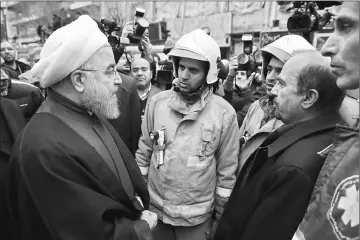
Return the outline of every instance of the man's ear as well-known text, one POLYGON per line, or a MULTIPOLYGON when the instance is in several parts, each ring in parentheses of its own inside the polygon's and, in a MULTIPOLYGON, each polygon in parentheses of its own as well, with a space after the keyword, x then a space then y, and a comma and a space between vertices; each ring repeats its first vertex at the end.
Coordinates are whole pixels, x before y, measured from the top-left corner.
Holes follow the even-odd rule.
POLYGON ((317 101, 319 97, 319 93, 314 89, 310 89, 304 96, 302 102, 302 106, 304 109, 308 109, 312 107, 317 101))
POLYGON ((87 79, 87 75, 83 72, 79 70, 76 70, 70 74, 70 80, 76 90, 77 91, 81 93, 84 91, 84 83, 87 79))

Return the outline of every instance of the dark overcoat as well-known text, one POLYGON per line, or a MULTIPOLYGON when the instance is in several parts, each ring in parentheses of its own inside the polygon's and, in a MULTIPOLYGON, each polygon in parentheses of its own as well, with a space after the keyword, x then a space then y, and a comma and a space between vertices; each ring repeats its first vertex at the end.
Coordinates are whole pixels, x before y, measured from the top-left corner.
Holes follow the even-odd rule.
POLYGON ((139 219, 141 212, 149 207, 149 196, 147 188, 139 169, 132 155, 116 132, 108 121, 94 115, 90 116, 86 110, 79 108, 79 106, 54 92, 50 91, 46 100, 18 137, 15 143, 9 167, 9 180, 7 185, 8 201, 13 223, 17 228, 18 239, 49 239, 80 240, 121 239, 138 240, 147 239, 150 235, 150 229, 148 223, 139 219), (95 138, 90 139, 86 136, 88 131, 92 134, 99 135, 100 144, 104 143, 106 147, 101 149, 108 149, 111 156, 113 167, 105 157, 107 153, 99 152, 96 144, 91 143, 95 138), (136 199, 136 194, 142 199, 143 208, 136 199), (72 128, 73 120, 77 121, 77 128, 72 128), (108 137, 114 144, 106 144, 108 137), (93 126, 85 125, 93 122, 93 126))
POLYGON ((335 113, 321 116, 304 122, 283 126, 272 132, 262 145, 248 160, 243 167, 219 224, 214 237, 215 240, 261 240, 266 239, 291 240, 306 211, 315 182, 326 156, 321 152, 332 144, 335 126, 342 119, 335 113))

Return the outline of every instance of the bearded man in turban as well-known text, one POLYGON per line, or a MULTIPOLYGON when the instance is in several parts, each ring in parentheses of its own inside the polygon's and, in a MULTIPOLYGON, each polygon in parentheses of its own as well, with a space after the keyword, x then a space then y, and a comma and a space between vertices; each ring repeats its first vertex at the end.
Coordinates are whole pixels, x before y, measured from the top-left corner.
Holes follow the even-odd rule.
POLYGON ((8 197, 13 224, 19 239, 129 239, 133 240, 148 239, 157 222, 157 215, 146 210, 149 205, 149 194, 145 183, 132 155, 107 119, 113 119, 119 117, 118 101, 115 93, 122 81, 116 70, 113 53, 105 35, 100 31, 94 20, 87 15, 83 15, 73 22, 55 31, 48 39, 42 49, 39 60, 31 70, 33 75, 40 80, 41 85, 49 88, 48 97, 16 140, 10 164, 8 184, 8 197))

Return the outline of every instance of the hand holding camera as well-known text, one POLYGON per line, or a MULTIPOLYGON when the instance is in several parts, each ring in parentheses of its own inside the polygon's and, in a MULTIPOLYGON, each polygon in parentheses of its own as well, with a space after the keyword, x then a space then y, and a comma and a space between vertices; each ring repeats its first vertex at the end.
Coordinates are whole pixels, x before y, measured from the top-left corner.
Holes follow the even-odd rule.
POLYGON ((259 82, 261 82, 260 77, 261 75, 258 73, 253 72, 245 81, 241 79, 240 80, 236 80, 236 86, 241 90, 245 90, 251 87, 253 84, 253 82, 255 86, 258 85, 259 82))
POLYGON ((148 36, 143 36, 142 40, 141 41, 141 45, 143 50, 144 56, 144 58, 148 60, 151 63, 153 61, 151 53, 152 51, 153 46, 150 41, 148 36))
POLYGON ((235 56, 230 59, 229 68, 229 75, 235 77, 237 73, 239 64, 238 60, 238 56, 235 56))
POLYGON ((133 21, 129 21, 131 22, 127 22, 124 26, 122 30, 122 34, 121 37, 127 38, 129 34, 134 34, 134 25, 133 21))

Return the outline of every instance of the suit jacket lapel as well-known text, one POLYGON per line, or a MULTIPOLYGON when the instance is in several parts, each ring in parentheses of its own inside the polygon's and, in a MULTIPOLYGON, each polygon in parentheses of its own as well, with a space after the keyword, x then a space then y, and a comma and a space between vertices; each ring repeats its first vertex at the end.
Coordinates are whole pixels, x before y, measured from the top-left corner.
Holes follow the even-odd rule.
POLYGON ((134 187, 123 159, 118 148, 114 139, 107 128, 104 125, 99 119, 98 123, 93 126, 93 128, 97 133, 101 139, 108 150, 110 154, 114 164, 116 173, 119 178, 126 193, 129 198, 132 202, 135 208, 139 210, 143 209, 140 204, 135 197, 134 187))
POLYGON ((131 181, 122 158, 116 145, 114 141, 109 133, 102 123, 99 121, 98 123, 93 126, 93 128, 101 139, 108 150, 112 158, 115 168, 116 176, 118 176, 123 185, 124 189, 131 200, 131 196, 134 196, 134 193, 131 181))
MULTIPOLYGON (((141 174, 137 164, 132 154, 118 134, 116 134, 116 131, 112 126, 107 120, 100 117, 99 119, 100 119, 105 126, 109 131, 116 143, 120 154, 127 170, 127 172, 131 173, 131 181, 133 182, 133 186, 137 194, 139 194, 142 200, 145 207, 146 208, 148 207, 149 203, 149 195, 147 187, 147 185, 143 179, 143 177, 141 174)), ((137 202, 135 200, 134 206, 138 206, 137 202)))

